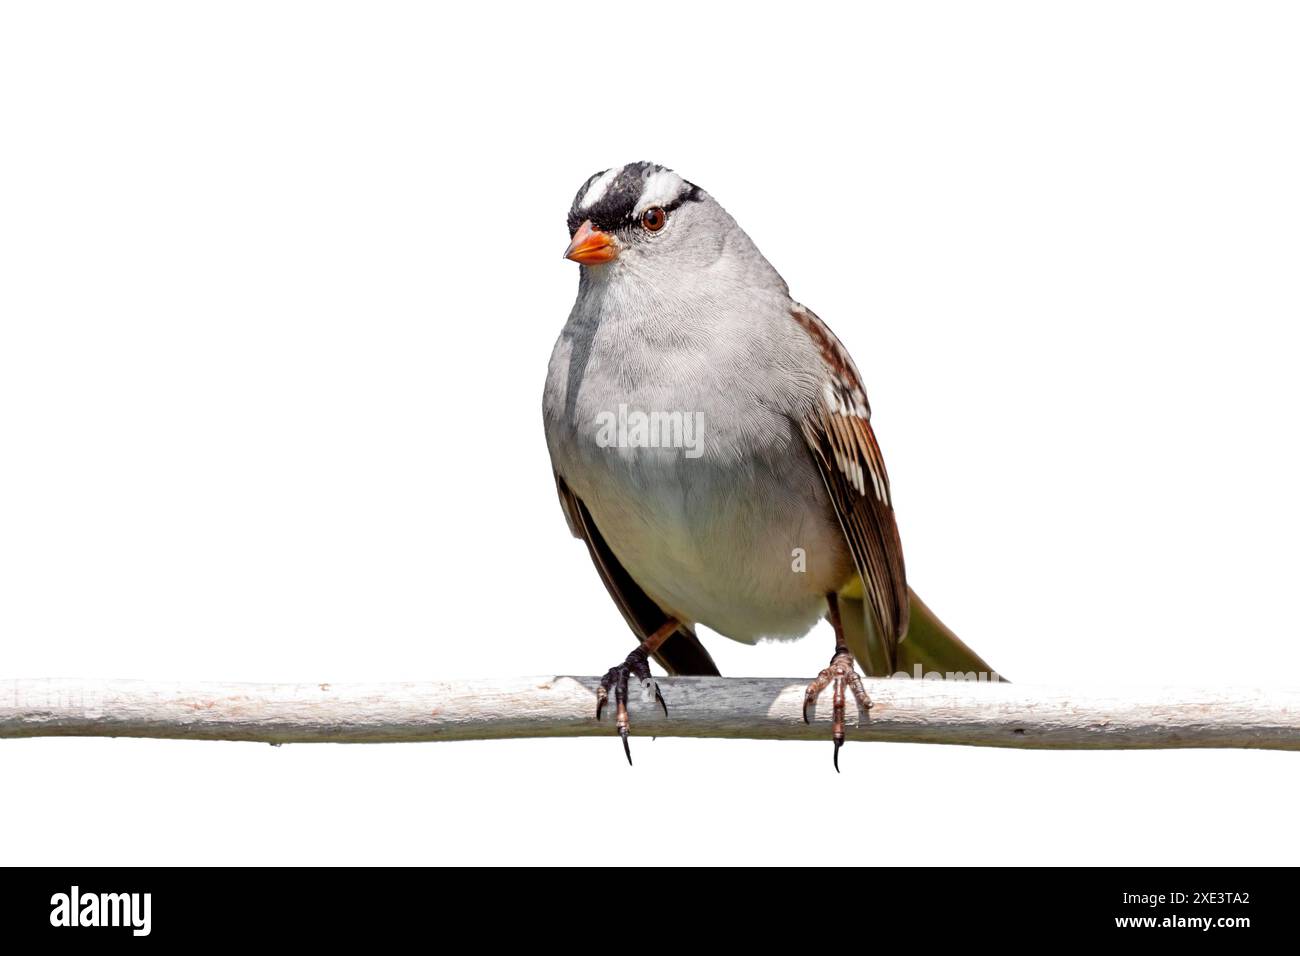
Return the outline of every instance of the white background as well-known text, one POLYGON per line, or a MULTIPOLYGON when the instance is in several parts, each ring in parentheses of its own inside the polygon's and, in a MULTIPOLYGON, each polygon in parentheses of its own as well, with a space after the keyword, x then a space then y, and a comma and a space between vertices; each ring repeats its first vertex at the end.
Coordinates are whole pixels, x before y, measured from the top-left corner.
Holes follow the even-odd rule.
MULTIPOLYGON (((225 4, 5 5, 0 35, 0 677, 352 681, 603 672, 631 640, 556 504, 539 415, 544 366, 576 289, 576 266, 560 259, 571 196, 592 171, 642 158, 666 163, 713 192, 852 351, 867 380, 896 495, 911 582, 940 615, 1010 678, 1028 684, 1299 685, 1296 323, 1300 318, 1300 65, 1295 8, 1268 3, 904 4, 869 6, 572 5, 225 4)), ((1265 752, 1039 753, 931 746, 849 744, 837 777, 826 745, 638 739, 630 771, 613 736, 583 740, 342 747, 72 739, 0 741, 0 860, 11 863, 304 863, 640 860, 749 863, 1295 863, 1297 755, 1265 752), (848 814, 852 845, 835 840, 835 810, 848 814)), ((748 648, 704 634, 724 673, 810 677, 831 650, 824 626, 803 642, 748 648)))

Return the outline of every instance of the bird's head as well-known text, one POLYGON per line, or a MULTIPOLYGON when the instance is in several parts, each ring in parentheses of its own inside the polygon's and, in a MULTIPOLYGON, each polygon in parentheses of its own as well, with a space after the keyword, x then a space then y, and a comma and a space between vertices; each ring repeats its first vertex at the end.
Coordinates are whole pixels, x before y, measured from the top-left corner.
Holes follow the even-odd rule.
POLYGON ((718 301, 740 290, 764 290, 788 296, 787 286, 742 229, 708 192, 661 165, 640 161, 597 173, 588 178, 576 195, 568 216, 570 242, 564 257, 582 264, 582 288, 618 289, 625 296, 638 289, 665 298, 718 301))
POLYGON ((667 263, 680 256, 684 262, 699 256, 701 243, 711 231, 721 236, 722 229, 709 229, 727 215, 704 191, 667 168, 645 161, 604 170, 589 177, 578 191, 568 215, 568 226, 571 242, 563 255, 587 267, 600 267, 615 261, 667 263))

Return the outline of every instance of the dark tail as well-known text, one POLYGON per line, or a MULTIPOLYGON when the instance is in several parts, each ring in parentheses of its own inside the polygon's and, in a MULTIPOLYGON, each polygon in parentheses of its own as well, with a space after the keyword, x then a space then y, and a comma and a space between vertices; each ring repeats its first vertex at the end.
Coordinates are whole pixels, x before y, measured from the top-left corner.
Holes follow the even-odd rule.
POLYGON ((920 664, 921 672, 960 673, 967 675, 986 675, 983 679, 1007 681, 990 666, 952 631, 924 604, 913 590, 909 589, 910 621, 906 637, 898 644, 896 661, 892 665, 869 608, 863 601, 840 596, 840 608, 846 642, 859 665, 868 676, 883 677, 899 671, 915 676, 916 668, 920 664))
POLYGON ((670 675, 679 676, 720 676, 720 672, 708 652, 690 627, 683 625, 659 647, 654 656, 670 675))

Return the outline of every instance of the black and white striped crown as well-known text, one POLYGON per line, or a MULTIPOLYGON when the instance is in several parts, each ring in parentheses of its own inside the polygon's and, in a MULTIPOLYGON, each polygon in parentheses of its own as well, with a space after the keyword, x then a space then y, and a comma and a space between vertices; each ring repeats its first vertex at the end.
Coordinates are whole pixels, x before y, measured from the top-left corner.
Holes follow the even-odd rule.
POLYGON ((655 206, 671 211, 685 202, 698 201, 704 192, 668 168, 649 162, 636 162, 593 174, 578 191, 568 216, 569 234, 573 235, 584 220, 590 220, 595 227, 606 232, 634 223, 645 209, 655 206))

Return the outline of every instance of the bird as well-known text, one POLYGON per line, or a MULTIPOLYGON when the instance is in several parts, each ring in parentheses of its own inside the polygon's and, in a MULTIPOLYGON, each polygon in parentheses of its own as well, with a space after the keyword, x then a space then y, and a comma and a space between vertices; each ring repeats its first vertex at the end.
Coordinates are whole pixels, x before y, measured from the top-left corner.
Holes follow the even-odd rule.
POLYGON ((669 675, 719 676, 718 668, 697 634, 698 625, 743 644, 803 637, 824 617, 836 635, 833 656, 806 688, 803 715, 831 688, 833 763, 838 773, 849 693, 864 720, 872 706, 855 664, 873 678, 919 667, 999 679, 993 669, 937 618, 908 585, 893 496, 861 376, 844 345, 817 315, 792 297, 785 281, 732 216, 705 190, 656 162, 635 162, 594 173, 581 185, 568 212, 566 259, 580 264, 577 296, 550 356, 542 403, 544 428, 558 495, 571 533, 584 541, 599 575, 631 630, 637 646, 603 676, 596 692, 596 719, 615 695, 615 728, 631 765, 627 698, 633 677, 668 715, 667 704, 648 666, 652 657, 669 675))

